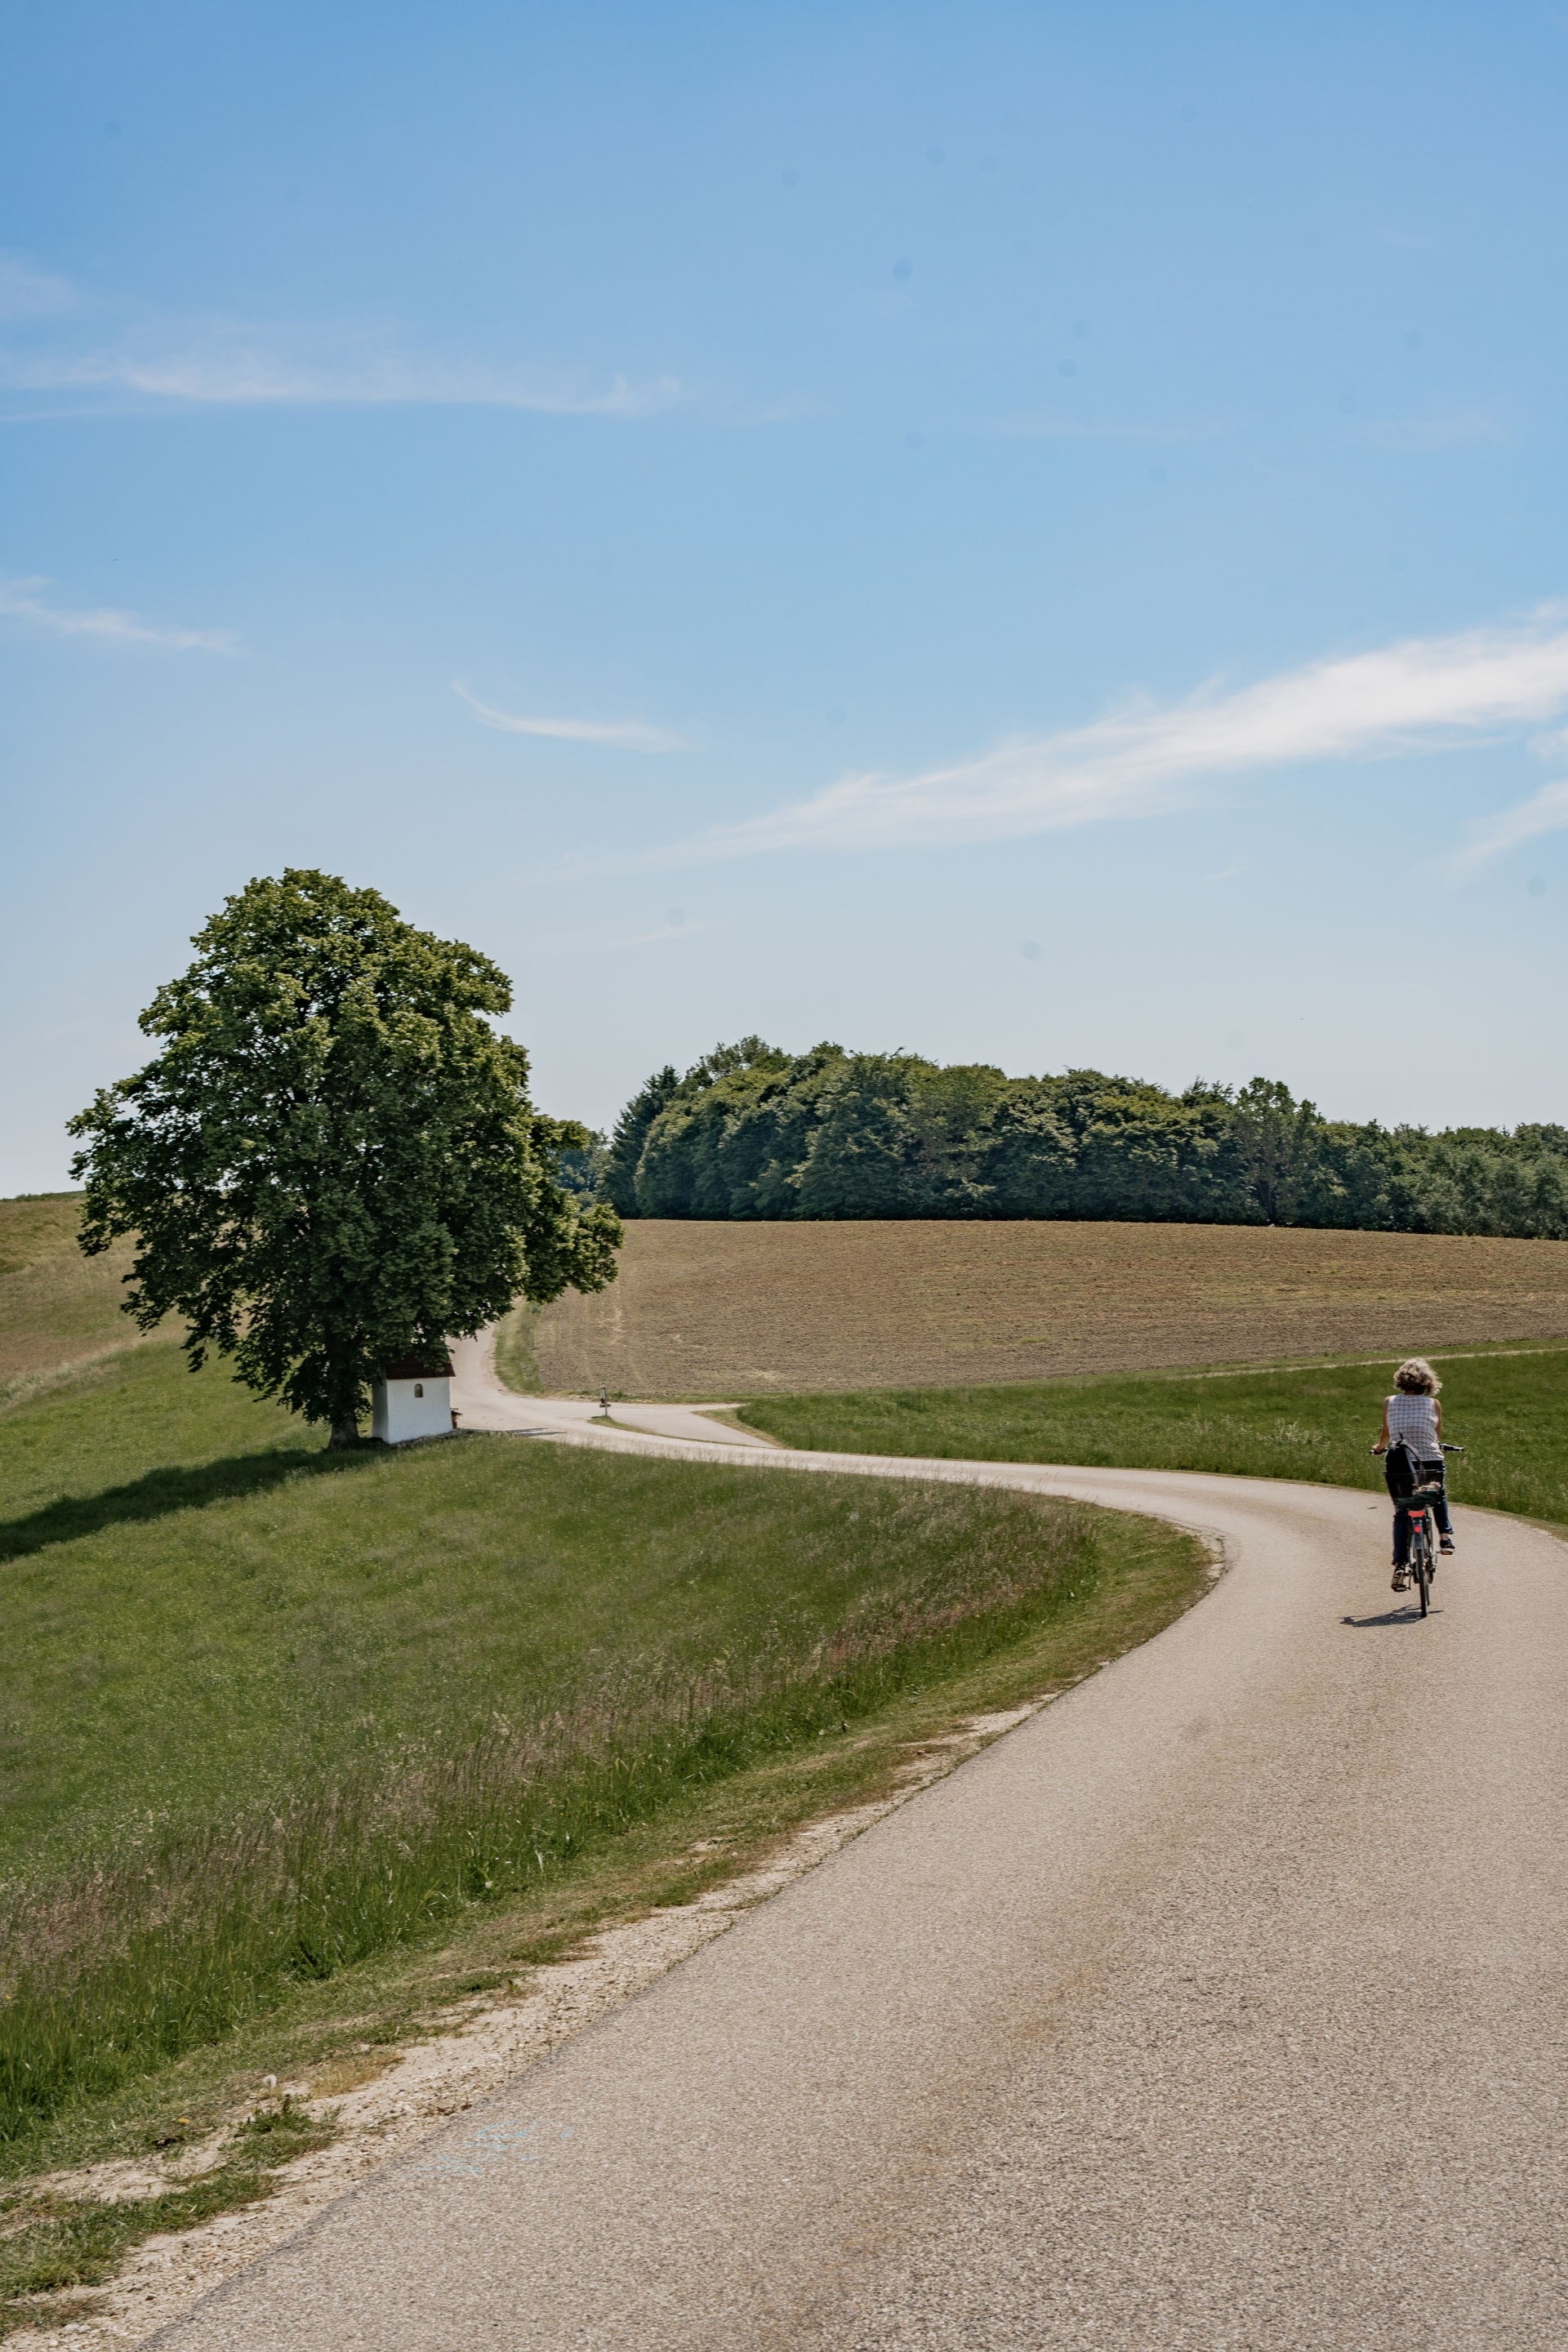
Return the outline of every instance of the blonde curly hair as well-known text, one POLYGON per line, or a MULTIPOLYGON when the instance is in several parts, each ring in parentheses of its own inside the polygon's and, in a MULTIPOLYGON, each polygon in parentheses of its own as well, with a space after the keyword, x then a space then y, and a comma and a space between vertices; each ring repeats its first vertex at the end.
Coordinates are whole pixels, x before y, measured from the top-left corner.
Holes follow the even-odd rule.
POLYGON ((1394 1389, 1402 1393, 1436 1396, 1443 1383, 1425 1359, 1409 1358, 1400 1364, 1394 1374, 1394 1389))

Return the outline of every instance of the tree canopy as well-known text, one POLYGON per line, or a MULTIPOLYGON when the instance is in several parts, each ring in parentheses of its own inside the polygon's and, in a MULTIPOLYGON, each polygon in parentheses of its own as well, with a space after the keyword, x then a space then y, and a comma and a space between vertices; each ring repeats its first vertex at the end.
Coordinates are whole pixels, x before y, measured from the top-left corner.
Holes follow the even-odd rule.
POLYGON ((912 1054, 857 1055, 829 1042, 794 1056, 754 1037, 708 1054, 681 1077, 666 1066, 640 1090, 617 1124, 602 1184, 624 1215, 742 1218, 1058 1217, 1258 1223, 1568 1238, 1568 1130, 1559 1124, 1447 1132, 1330 1120, 1279 1082, 1258 1077, 1238 1089, 1197 1081, 1182 1092, 1090 1069, 1015 1078, 988 1065, 942 1066, 912 1054))
POLYGON ((81 1245, 91 1255, 126 1234, 138 1241, 126 1307, 144 1331, 173 1312, 184 1318, 193 1370, 213 1350, 234 1359, 237 1377, 350 1441, 382 1367, 479 1330, 515 1301, 601 1288, 614 1277, 621 1226, 611 1206, 574 1197, 559 1179, 560 1157, 589 1147, 588 1130, 532 1108, 526 1052, 485 1018, 510 1009, 510 985, 494 963, 469 947, 415 929, 379 894, 313 870, 251 881, 195 936, 196 961, 156 993, 140 1025, 163 1045, 143 1069, 101 1092, 69 1125, 81 1142, 72 1171, 87 1187, 81 1245))

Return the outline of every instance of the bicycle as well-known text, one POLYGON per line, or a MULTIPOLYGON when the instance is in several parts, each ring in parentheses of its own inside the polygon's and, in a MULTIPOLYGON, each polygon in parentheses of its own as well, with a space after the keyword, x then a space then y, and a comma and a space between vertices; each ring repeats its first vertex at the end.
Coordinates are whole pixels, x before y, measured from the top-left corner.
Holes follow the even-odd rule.
MULTIPOLYGON (((1436 1572, 1436 1529, 1432 1506, 1444 1496, 1442 1484, 1431 1483, 1415 1486, 1408 1496, 1395 1502, 1395 1514, 1404 1513, 1410 1521, 1409 1571, 1418 1593, 1420 1616, 1425 1619, 1429 1612, 1430 1587, 1436 1572)), ((1464 1453, 1463 1445, 1447 1444, 1442 1446, 1443 1454, 1464 1453)))

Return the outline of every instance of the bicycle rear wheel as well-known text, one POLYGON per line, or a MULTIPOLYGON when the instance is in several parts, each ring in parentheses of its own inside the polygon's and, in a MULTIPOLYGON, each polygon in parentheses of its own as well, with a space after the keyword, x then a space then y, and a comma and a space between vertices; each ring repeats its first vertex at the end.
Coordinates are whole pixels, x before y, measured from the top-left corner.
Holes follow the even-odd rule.
POLYGON ((1422 1619, 1428 1615, 1431 1572, 1431 1551, 1430 1519, 1419 1524, 1414 1531, 1413 1550, 1413 1567, 1419 1595, 1419 1612, 1422 1619))

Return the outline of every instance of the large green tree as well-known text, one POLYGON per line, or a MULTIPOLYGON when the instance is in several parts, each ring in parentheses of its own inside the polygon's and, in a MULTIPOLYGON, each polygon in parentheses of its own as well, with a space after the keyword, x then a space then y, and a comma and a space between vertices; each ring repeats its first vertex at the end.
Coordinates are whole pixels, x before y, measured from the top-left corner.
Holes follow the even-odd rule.
POLYGON ((331 1430, 333 1445, 354 1442, 369 1384, 386 1364, 479 1329, 521 1296, 537 1302, 611 1281, 622 1230, 612 1208, 574 1201, 556 1175, 560 1152, 589 1145, 586 1129, 543 1117, 530 1104, 528 1055, 486 1020, 510 1008, 510 985, 493 962, 468 947, 412 928, 381 895, 313 870, 288 869, 280 879, 252 880, 195 936, 196 961, 158 992, 140 1024, 163 1047, 139 1073, 105 1090, 69 1126, 82 1142, 72 1169, 87 1189, 80 1245, 92 1255, 125 1234, 138 1240, 126 1309, 145 1331, 172 1312, 184 1318, 193 1370, 214 1349, 234 1360, 238 1378, 331 1430))
POLYGON ((602 1185, 607 1199, 621 1215, 635 1217, 641 1213, 637 1192, 637 1173, 647 1134, 657 1117, 679 1092, 680 1079, 672 1065, 656 1072, 621 1112, 609 1140, 602 1185))

